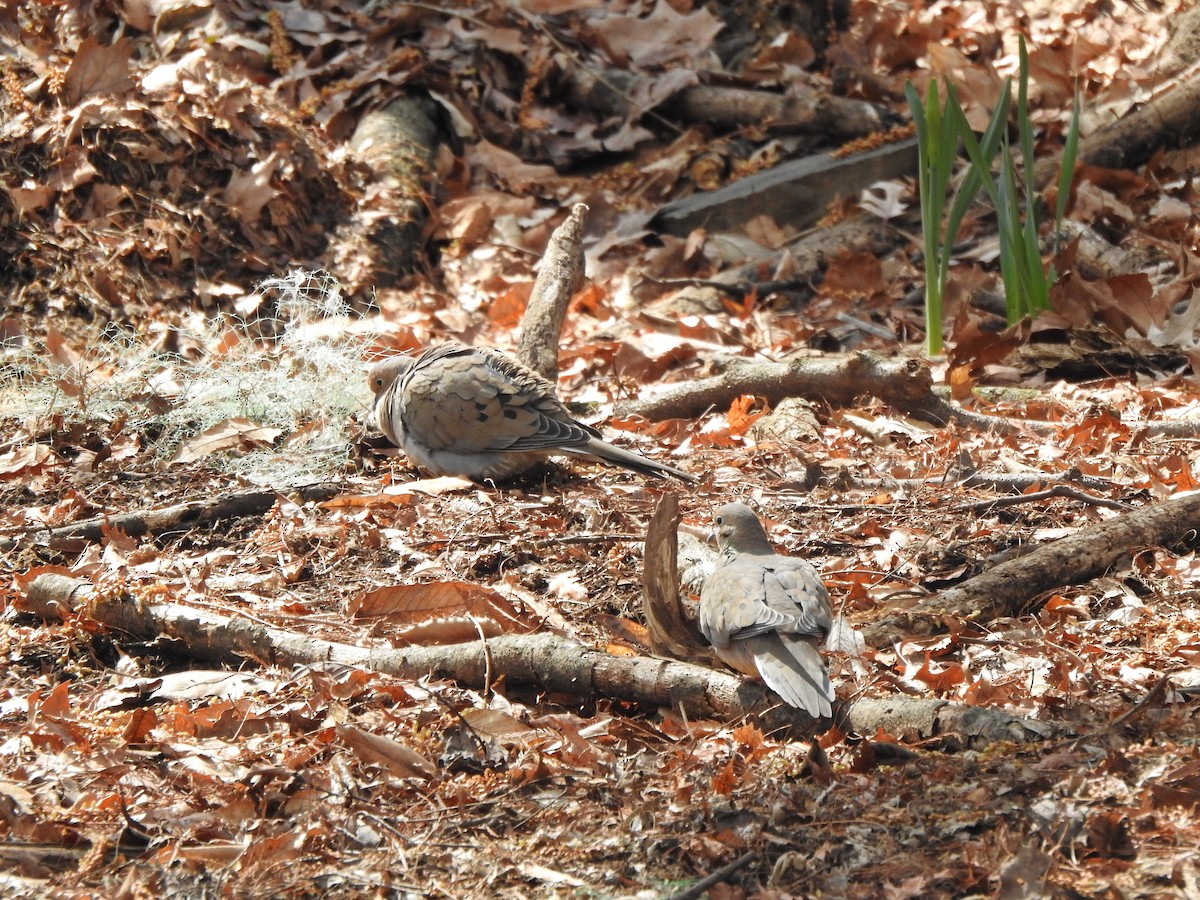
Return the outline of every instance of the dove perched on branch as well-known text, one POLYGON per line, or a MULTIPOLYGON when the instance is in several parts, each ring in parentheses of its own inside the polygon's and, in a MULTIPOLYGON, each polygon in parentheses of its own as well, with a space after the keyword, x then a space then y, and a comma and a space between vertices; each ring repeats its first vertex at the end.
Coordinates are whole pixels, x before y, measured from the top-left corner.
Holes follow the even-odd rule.
POLYGON ((747 505, 733 502, 717 510, 715 535, 720 554, 717 566, 702 587, 699 614, 699 628, 723 662, 742 673, 760 678, 789 705, 804 710, 814 717, 830 717, 834 693, 818 648, 832 627, 832 612, 826 590, 814 568, 803 560, 776 554, 759 519, 747 505))
POLYGON ((698 480, 690 474, 605 442, 598 431, 573 419, 557 396, 553 385, 537 373, 499 351, 449 342, 433 347, 414 357, 401 356, 378 362, 369 370, 369 379, 376 396, 374 414, 382 433, 416 464, 435 474, 465 476, 475 479, 502 478, 519 473, 550 453, 590 457, 654 477, 672 476, 690 482, 698 480))

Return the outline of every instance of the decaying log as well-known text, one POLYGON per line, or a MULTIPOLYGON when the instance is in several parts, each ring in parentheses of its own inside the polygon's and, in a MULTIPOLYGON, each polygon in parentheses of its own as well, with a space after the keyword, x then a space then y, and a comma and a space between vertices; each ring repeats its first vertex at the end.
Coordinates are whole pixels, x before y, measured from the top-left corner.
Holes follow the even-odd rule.
MULTIPOLYGON (((1166 147, 1179 146, 1196 134, 1200 117, 1200 71, 1194 71, 1183 79, 1172 83, 1166 90, 1114 121, 1081 138, 1078 149, 1078 159, 1090 165, 1121 169, 1133 169, 1147 162, 1156 150, 1166 147)), ((1037 161, 1035 168, 1035 183, 1042 189, 1057 178, 1061 161, 1061 152, 1037 161)))
MULTIPOLYGON (((763 730, 784 730, 796 737, 813 735, 820 723, 800 711, 783 706, 760 684, 696 665, 658 658, 614 656, 550 633, 505 636, 464 644, 398 648, 361 648, 272 627, 246 617, 231 617, 172 603, 146 602, 126 592, 96 593, 89 582, 56 574, 41 574, 30 583, 22 607, 47 619, 84 617, 110 629, 140 639, 152 639, 163 633, 178 639, 195 658, 237 667, 247 658, 281 666, 335 663, 413 679, 428 675, 450 679, 483 690, 501 676, 507 685, 594 699, 602 696, 677 710, 691 720, 706 718, 729 721, 752 715, 763 730)), ((935 734, 957 728, 966 744, 984 743, 1001 733, 1005 740, 1036 740, 1044 736, 1045 726, 990 709, 970 724, 975 733, 962 733, 962 720, 946 714, 949 702, 896 698, 893 703, 928 707, 927 715, 910 714, 912 721, 926 721, 935 734)), ((860 731, 875 732, 866 715, 839 711, 837 715, 851 715, 860 731)))
POLYGON ((421 248, 432 183, 433 161, 438 146, 447 140, 439 125, 435 104, 428 97, 412 96, 398 99, 382 109, 370 113, 361 120, 349 143, 351 153, 374 172, 376 179, 387 188, 390 214, 385 218, 367 217, 354 223, 352 227, 364 229, 375 252, 373 274, 376 287, 392 286, 399 276, 414 269, 421 248))

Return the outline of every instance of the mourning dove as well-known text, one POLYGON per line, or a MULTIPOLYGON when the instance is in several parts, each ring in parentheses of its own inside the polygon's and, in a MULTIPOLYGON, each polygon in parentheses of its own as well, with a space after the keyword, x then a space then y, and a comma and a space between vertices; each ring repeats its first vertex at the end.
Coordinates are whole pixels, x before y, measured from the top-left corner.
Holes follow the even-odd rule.
POLYGON ((834 692, 817 648, 832 627, 832 613, 826 590, 813 566, 802 560, 776 554, 759 519, 747 505, 733 502, 717 510, 715 535, 720 554, 717 566, 702 587, 699 614, 699 628, 723 662, 745 674, 761 678, 783 701, 816 717, 830 717, 834 692))
POLYGON ((438 475, 459 475, 475 479, 502 478, 516 474, 547 455, 557 453, 591 457, 647 475, 696 481, 695 476, 607 443, 597 430, 574 420, 557 397, 552 384, 532 370, 498 351, 450 342, 432 347, 416 357, 396 357, 374 364, 368 374, 375 396, 375 417, 382 432, 416 464, 438 475))

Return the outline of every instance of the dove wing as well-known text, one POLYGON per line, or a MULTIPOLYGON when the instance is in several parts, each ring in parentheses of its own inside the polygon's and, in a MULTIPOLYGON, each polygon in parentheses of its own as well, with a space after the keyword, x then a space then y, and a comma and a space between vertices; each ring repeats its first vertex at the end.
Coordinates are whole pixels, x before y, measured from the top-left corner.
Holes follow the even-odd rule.
POLYGON ((406 433, 417 435, 432 451, 448 450, 463 454, 550 449, 585 444, 599 433, 573 421, 546 381, 491 349, 443 344, 424 353, 405 376, 399 393, 404 399, 403 421, 406 433))

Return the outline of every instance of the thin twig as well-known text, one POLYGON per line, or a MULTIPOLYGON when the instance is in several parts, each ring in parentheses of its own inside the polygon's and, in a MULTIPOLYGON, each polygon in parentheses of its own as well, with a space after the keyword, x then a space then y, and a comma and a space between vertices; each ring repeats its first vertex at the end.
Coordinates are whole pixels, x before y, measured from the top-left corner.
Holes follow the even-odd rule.
POLYGON ((1064 484, 1058 484, 1046 490, 1012 496, 988 499, 960 505, 950 508, 948 512, 968 512, 989 511, 996 508, 1013 506, 1031 502, 1038 502, 1057 497, 1076 500, 1094 506, 1123 511, 1135 509, 1132 505, 1119 501, 1101 497, 1084 492, 1064 484))
MULTIPOLYGON (((525 541, 526 545, 536 547, 554 546, 568 544, 584 544, 607 543, 621 541, 633 541, 640 542, 644 540, 644 536, 620 533, 600 533, 580 535, 562 535, 525 541)), ((457 544, 479 544, 495 541, 511 541, 515 536, 511 533, 481 533, 472 535, 455 535, 451 542, 457 544)), ((445 538, 413 542, 413 547, 441 546, 449 543, 445 538)))
POLYGON ((475 627, 478 634, 483 649, 485 662, 482 693, 485 699, 490 697, 492 690, 492 657, 485 633, 484 633, 478 617, 471 615, 469 619, 475 627))
POLYGON ((731 875, 755 861, 758 857, 757 852, 752 851, 747 853, 686 889, 670 896, 669 900, 698 900, 704 892, 713 886, 726 880, 731 875))
POLYGON ((1163 675, 1158 680, 1141 700, 1107 726, 1106 730, 1112 730, 1123 725, 1135 716, 1139 714, 1160 698, 1165 692, 1166 687, 1169 682, 1169 675, 1163 675))

